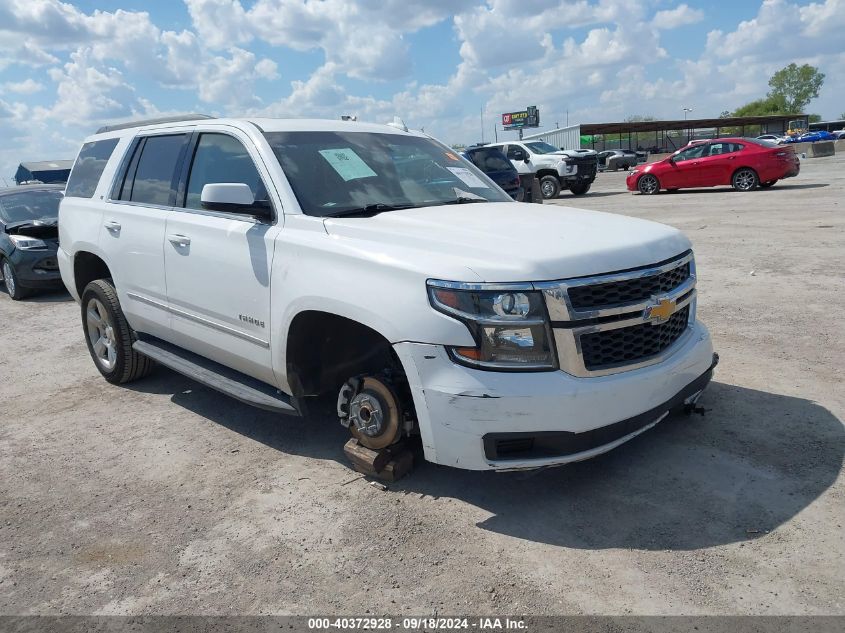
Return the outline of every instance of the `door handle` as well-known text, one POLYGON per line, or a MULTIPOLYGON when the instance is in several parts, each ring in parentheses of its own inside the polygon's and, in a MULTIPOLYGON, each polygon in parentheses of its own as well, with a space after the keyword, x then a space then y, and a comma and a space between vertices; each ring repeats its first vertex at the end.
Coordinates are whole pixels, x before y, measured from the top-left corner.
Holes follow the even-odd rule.
POLYGON ((121 230, 121 224, 112 220, 105 223, 104 225, 106 229, 112 232, 117 232, 121 230))
POLYGON ((168 241, 178 247, 185 247, 189 246, 191 242, 190 238, 184 235, 178 234, 172 234, 167 236, 168 241))

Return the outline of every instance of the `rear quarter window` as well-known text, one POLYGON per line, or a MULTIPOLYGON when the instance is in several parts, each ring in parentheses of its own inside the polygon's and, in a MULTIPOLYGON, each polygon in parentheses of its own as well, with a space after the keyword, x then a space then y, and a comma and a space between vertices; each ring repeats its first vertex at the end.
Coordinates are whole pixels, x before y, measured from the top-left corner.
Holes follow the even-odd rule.
POLYGON ((84 144, 75 162, 68 181, 65 196, 70 197, 91 198, 94 194, 98 183, 107 163, 111 156, 118 142, 118 138, 113 138, 84 144))

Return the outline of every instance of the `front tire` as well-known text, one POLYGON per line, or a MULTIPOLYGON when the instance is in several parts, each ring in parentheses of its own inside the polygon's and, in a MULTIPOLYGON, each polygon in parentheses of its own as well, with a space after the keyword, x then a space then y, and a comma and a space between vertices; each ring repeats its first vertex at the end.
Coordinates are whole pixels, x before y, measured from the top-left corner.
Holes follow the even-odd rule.
POLYGON ((81 310, 82 323, 89 352, 97 368, 106 380, 113 384, 123 384, 145 376, 152 370, 153 361, 135 351, 131 345, 137 340, 137 336, 128 323, 121 309, 115 288, 110 281, 101 279, 90 282, 85 288, 82 295, 81 310))
POLYGON ((754 190, 759 184, 759 178, 756 172, 750 168, 739 168, 734 174, 732 178, 732 185, 735 190, 744 192, 754 190))
POLYGON ((591 187, 591 183, 580 183, 570 187, 570 192, 574 195, 582 195, 588 192, 591 187))
POLYGON ((540 180, 540 187, 542 195, 544 199, 553 199, 558 197, 560 193, 560 183, 557 177, 552 175, 545 175, 540 180))
POLYGON ((643 174, 637 182, 637 187, 639 192, 644 195, 654 195, 660 192, 660 185, 658 179, 651 174, 643 174))
POLYGON ((28 289, 22 288, 20 285, 14 268, 8 259, 3 259, 0 268, 5 285, 6 291, 11 299, 17 301, 22 299, 29 295, 28 289))

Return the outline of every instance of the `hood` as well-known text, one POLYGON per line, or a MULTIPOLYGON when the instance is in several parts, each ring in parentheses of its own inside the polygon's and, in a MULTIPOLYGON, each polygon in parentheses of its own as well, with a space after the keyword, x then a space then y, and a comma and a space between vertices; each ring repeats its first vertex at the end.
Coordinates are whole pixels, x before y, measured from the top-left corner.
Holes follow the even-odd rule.
POLYGON ((689 240, 676 229, 649 221, 613 214, 558 206, 517 203, 474 203, 385 212, 369 218, 325 218, 324 223, 327 233, 339 240, 339 246, 384 264, 413 268, 430 278, 471 282, 544 281, 591 275, 644 266, 670 258, 691 248, 689 240))
POLYGON ((597 156, 598 152, 594 150, 588 149, 573 149, 569 150, 561 150, 557 152, 552 153, 551 155, 560 155, 570 157, 584 157, 597 156))
POLYGON ((38 220, 30 220, 11 223, 6 225, 5 230, 6 234, 15 234, 28 236, 41 239, 54 239, 58 238, 58 220, 55 218, 45 218, 38 220))

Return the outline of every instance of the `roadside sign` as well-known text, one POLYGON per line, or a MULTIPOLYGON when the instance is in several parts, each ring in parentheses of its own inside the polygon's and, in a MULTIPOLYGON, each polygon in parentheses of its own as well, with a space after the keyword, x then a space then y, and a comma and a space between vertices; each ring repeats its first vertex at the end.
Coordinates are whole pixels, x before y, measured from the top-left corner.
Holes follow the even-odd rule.
POLYGON ((502 115, 502 125, 505 130, 519 129, 533 127, 539 127, 540 123, 539 115, 539 111, 536 106, 529 106, 523 111, 504 113, 502 115))

